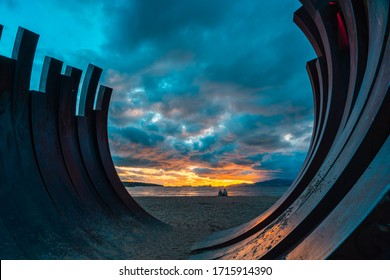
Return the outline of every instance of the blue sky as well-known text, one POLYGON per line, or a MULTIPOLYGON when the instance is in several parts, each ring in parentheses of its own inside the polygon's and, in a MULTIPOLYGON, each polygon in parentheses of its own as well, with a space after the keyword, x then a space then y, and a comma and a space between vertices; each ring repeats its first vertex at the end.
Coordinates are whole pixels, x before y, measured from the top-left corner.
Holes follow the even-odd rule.
POLYGON ((0 54, 10 56, 17 27, 22 26, 40 34, 31 87, 37 89, 43 58, 47 55, 63 60, 67 64, 85 69, 90 62, 104 69, 101 83, 114 88, 109 117, 110 148, 119 174, 123 180, 145 181, 173 185, 226 185, 244 182, 253 182, 275 178, 294 178, 303 162, 311 138, 313 117, 313 99, 304 63, 316 57, 307 40, 292 20, 293 12, 300 7, 299 1, 284 0, 276 1, 245 0, 239 1, 220 0, 196 1, 164 0, 110 0, 29 1, 15 0, 1 0, 0 5, 0 23, 5 26, 0 45, 0 54))

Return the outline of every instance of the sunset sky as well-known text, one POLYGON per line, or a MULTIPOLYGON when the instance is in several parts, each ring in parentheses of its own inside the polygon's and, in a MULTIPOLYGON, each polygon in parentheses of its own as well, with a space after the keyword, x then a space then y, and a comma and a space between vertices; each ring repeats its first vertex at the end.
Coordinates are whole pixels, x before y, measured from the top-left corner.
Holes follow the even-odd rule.
POLYGON ((135 0, 131 1, 115 0, 46 0, 38 1, 0 0, 0 24, 5 25, 0 46, 0 54, 10 57, 17 27, 22 26, 40 34, 32 81, 32 89, 37 89, 44 55, 52 56, 85 71, 89 62, 104 69, 101 83, 114 88, 109 115, 109 130, 111 153, 121 180, 150 182, 173 186, 188 185, 210 185, 217 186, 255 182, 275 178, 293 179, 301 167, 311 138, 313 117, 313 100, 305 63, 315 57, 307 40, 292 20, 293 12, 300 7, 299 1, 227 0, 135 0))

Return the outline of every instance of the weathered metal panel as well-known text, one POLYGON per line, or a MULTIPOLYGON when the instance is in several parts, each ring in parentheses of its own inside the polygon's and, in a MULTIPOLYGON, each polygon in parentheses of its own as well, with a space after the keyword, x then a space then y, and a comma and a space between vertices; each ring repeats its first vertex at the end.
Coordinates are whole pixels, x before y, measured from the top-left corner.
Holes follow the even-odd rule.
MULTIPOLYGON (((388 32, 389 3, 385 1, 370 1, 356 2, 342 1, 338 4, 332 1, 327 5, 306 1, 302 1, 318 28, 324 48, 324 57, 319 57, 317 64, 317 72, 321 97, 317 127, 324 125, 321 129, 313 134, 312 144, 309 150, 309 159, 297 179, 285 195, 268 211, 253 221, 238 228, 216 234, 194 246, 194 258, 218 258, 235 259, 282 258, 290 251, 288 258, 312 258, 316 259, 329 257, 359 225, 388 190, 390 169, 384 162, 390 158, 385 143, 390 133, 388 108, 390 107, 388 98, 390 76, 388 32), (344 222, 347 229, 343 229, 341 224, 336 222, 337 213, 341 214, 344 208, 355 199, 355 204, 365 198, 357 195, 364 184, 366 188, 376 188, 367 199, 363 212, 355 215, 345 210, 344 222), (328 239, 322 236, 319 229, 326 226, 334 235, 328 234, 328 239), (316 244, 318 248, 312 248, 307 253, 303 253, 308 247, 316 244), (299 186, 303 189, 298 197, 294 196, 299 186), (348 43, 342 42, 344 35, 348 35, 348 43), (266 219, 277 214, 272 221, 266 219), (380 184, 372 184, 376 180, 380 180, 380 184), (316 171, 308 176, 310 170, 316 171), (336 227, 330 230, 331 224, 336 227), (284 208, 284 213, 278 212, 284 208)), ((318 44, 314 44, 312 27, 305 28, 303 24, 311 21, 299 19, 306 15, 301 8, 296 15, 297 22, 311 38, 312 43, 320 54, 318 44)))

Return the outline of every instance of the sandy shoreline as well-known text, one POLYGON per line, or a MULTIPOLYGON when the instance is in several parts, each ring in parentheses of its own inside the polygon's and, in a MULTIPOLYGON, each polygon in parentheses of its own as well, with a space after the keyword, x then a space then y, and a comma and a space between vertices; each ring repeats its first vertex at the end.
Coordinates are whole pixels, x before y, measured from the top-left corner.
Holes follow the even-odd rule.
POLYGON ((251 220, 265 211, 275 203, 278 197, 268 196, 245 197, 241 196, 234 197, 136 197, 135 200, 147 211, 160 220, 172 226, 172 231, 161 233, 157 236, 136 246, 135 251, 134 259, 187 259, 192 245, 214 232, 240 225, 251 220))

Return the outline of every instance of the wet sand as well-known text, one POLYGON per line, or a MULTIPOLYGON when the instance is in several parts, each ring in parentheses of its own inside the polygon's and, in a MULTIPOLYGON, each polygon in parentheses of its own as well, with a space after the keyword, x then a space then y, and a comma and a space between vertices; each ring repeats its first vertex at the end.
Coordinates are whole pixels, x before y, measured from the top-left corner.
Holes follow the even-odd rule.
POLYGON ((143 208, 154 216, 172 227, 171 231, 159 233, 145 242, 136 245, 134 259, 188 259, 191 247, 194 243, 203 239, 212 233, 218 231, 240 225, 251 220, 265 211, 275 203, 278 197, 265 196, 247 197, 238 196, 236 197, 136 197, 135 199, 143 208))

